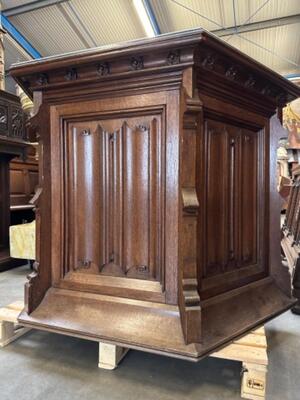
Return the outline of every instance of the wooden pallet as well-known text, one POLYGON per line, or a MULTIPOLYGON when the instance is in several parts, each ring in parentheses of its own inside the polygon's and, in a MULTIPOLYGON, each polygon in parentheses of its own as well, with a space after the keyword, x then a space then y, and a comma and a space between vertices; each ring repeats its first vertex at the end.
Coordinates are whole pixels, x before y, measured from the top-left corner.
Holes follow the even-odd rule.
MULTIPOLYGON (((261 400, 265 399, 267 367, 268 363, 266 335, 263 327, 253 331, 217 352, 210 355, 211 357, 220 358, 242 362, 242 373, 241 396, 243 398, 253 400, 261 400)), ((19 326, 17 320, 19 314, 25 305, 19 301, 0 309, 0 347, 3 347, 15 340, 30 330, 30 329, 19 326)), ((115 345, 99 342, 99 360, 98 364, 99 368, 111 370, 115 369, 130 349, 128 349, 115 345)))
POLYGON ((20 313, 24 307, 24 303, 20 301, 11 304, 6 307, 0 309, 0 347, 4 347, 10 343, 26 333, 30 330, 19 325, 17 319, 20 313))
POLYGON ((268 362, 267 349, 267 344, 264 327, 258 329, 253 331, 217 352, 210 355, 213 357, 238 361, 242 362, 242 372, 241 395, 242 398, 254 400, 261 400, 265 399, 266 387, 266 379, 268 362))
MULTIPOLYGON (((210 355, 212 357, 238 361, 242 362, 242 371, 241 394, 242 398, 253 400, 261 400, 265 399, 266 387, 266 378, 268 361, 267 352, 267 344, 264 327, 254 330, 254 331, 235 341, 221 350, 210 355)), ((109 369, 111 370, 115 369, 126 354, 128 350, 111 344, 99 343, 99 368, 109 369)))

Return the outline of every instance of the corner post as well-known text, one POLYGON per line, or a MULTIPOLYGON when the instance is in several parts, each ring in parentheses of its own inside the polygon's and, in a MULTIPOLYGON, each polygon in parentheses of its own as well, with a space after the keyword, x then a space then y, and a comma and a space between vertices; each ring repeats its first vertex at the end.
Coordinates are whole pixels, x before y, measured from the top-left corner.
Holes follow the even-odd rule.
POLYGON ((201 314, 200 297, 198 291, 197 268, 197 239, 198 223, 199 203, 196 191, 197 139, 198 132, 200 125, 200 119, 202 108, 199 98, 196 96, 193 98, 186 98, 183 116, 182 136, 180 156, 181 170, 180 180, 181 200, 181 204, 180 219, 181 223, 180 234, 180 247, 179 251, 180 257, 179 280, 179 307, 183 332, 186 343, 201 343, 201 314))

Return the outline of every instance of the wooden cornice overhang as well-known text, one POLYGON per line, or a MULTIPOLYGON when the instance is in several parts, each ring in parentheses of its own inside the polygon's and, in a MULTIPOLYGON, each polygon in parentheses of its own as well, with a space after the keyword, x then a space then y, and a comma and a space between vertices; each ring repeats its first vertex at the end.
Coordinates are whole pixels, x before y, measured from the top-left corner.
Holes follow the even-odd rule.
MULTIPOLYGON (((162 35, 154 38, 138 40, 55 56, 47 57, 40 60, 28 61, 12 65, 10 70, 11 74, 32 99, 34 91, 43 91, 48 102, 55 97, 57 102, 57 90, 65 89, 59 96, 66 98, 77 88, 81 99, 86 92, 94 92, 104 96, 108 92, 112 95, 112 84, 115 88, 115 95, 119 95, 123 91, 151 90, 156 89, 180 87, 183 81, 183 72, 193 67, 193 77, 184 85, 190 85, 194 82, 201 93, 220 98, 258 111, 261 107, 261 114, 271 115, 277 107, 282 107, 288 102, 300 96, 300 88, 278 74, 237 50, 203 29, 192 30, 162 35), (253 93, 257 94, 257 101, 253 103, 253 93), (269 108, 264 105, 267 98, 269 102, 269 108)), ((186 91, 191 92, 191 88, 186 91)))

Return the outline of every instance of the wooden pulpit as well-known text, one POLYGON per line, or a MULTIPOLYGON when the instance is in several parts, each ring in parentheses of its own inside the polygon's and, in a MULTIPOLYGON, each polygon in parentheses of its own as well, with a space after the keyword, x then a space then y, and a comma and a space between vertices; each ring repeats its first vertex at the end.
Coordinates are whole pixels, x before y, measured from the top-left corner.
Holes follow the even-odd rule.
POLYGON ((40 179, 35 198, 37 227, 37 259, 25 291, 26 308, 18 320, 26 326, 196 361, 233 339, 291 307, 296 301, 292 298, 288 268, 281 266, 280 245, 280 204, 276 179, 276 151, 279 138, 285 135, 277 116, 285 104, 300 95, 300 88, 202 29, 196 29, 167 35, 16 64, 11 69, 11 74, 34 101, 36 113, 31 120, 31 129, 37 133, 40 144, 40 179))

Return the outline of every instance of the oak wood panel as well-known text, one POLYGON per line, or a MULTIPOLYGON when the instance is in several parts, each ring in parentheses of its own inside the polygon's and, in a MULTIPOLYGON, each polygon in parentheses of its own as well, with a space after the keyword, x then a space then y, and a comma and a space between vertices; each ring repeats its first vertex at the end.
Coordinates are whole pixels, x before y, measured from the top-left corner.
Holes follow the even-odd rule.
MULTIPOLYGON (((105 118, 106 124, 116 122, 112 132, 122 125, 124 121, 118 122, 118 115, 144 115, 144 121, 148 116, 163 115, 160 123, 157 119, 156 124, 161 124, 161 131, 165 133, 164 104, 169 95, 162 94, 158 96, 142 96, 139 102, 140 108, 131 107, 137 103, 135 98, 112 99, 110 104, 105 101, 87 102, 79 105, 75 103, 72 107, 68 105, 53 107, 51 112, 58 117, 53 120, 52 144, 56 168, 51 174, 62 184, 52 186, 52 197, 55 204, 61 204, 61 207, 57 207, 52 219, 52 234, 54 245, 52 253, 53 260, 57 259, 57 265, 61 266, 60 270, 52 267, 52 281, 55 286, 68 287, 79 287, 83 290, 89 290, 113 294, 120 290, 125 297, 131 296, 134 292, 137 298, 143 298, 142 290, 137 285, 133 291, 132 287, 134 280, 128 276, 121 288, 117 289, 113 276, 111 276, 111 287, 101 282, 92 285, 85 280, 84 276, 89 274, 88 269, 82 268, 75 271, 81 278, 72 281, 72 272, 68 272, 68 258, 65 244, 71 243, 68 230, 64 226, 63 203, 68 208, 71 203, 65 191, 65 183, 68 179, 68 173, 63 174, 63 159, 68 164, 63 144, 61 129, 68 130, 67 126, 74 117, 74 112, 77 120, 79 113, 83 116, 79 118, 86 121, 91 120, 91 113, 104 123, 105 118), (59 241, 58 232, 65 232, 66 241, 59 241), (60 281, 66 272, 71 278, 64 282, 60 281), (62 123, 57 123, 61 118, 59 112, 63 117, 62 123), (128 106, 130 111, 125 110, 128 106), (112 112, 111 108, 117 110, 112 112), (156 114, 159 109, 160 114, 156 114), (78 110, 76 115, 76 107, 78 110)), ((153 194, 163 204, 159 212, 152 206, 153 217, 161 222, 158 229, 162 236, 162 243, 156 243, 155 246, 163 258, 165 235, 163 231, 166 225, 171 224, 171 215, 170 210, 166 217, 164 213, 164 181, 168 182, 165 172, 165 151, 161 151, 158 145, 153 145, 153 153, 156 146, 157 156, 162 157, 159 161, 159 169, 161 176, 157 172, 153 185, 153 194), (159 184, 158 191, 154 186, 159 184), (162 222, 165 217, 165 223, 162 222)), ((168 270, 171 275, 172 279, 168 281, 168 287, 165 293, 165 278, 159 268, 155 271, 161 283, 160 291, 152 291, 152 299, 156 301, 165 301, 165 294, 172 293, 174 300, 177 292, 173 289, 176 284, 176 275, 171 271, 176 268, 176 264, 170 264, 168 270)), ((160 139, 164 144, 165 138, 158 132, 160 139)), ((144 295, 146 299, 151 298, 150 292, 144 295)), ((169 251, 172 257, 176 256, 175 252, 169 251)), ((170 248, 174 245, 171 241, 168 246, 170 248)), ((140 124, 140 116, 136 123, 140 124)), ((170 199, 174 201, 174 193, 170 199)), ((169 170, 174 174, 174 168, 169 170)), ((174 121, 170 121, 170 127, 174 121)), ((152 163, 153 169, 156 163, 152 163)))
POLYGON ((236 287, 244 284, 244 278, 255 280, 258 274, 266 270, 263 248, 260 244, 265 231, 265 222, 263 214, 267 211, 264 197, 265 173, 261 160, 264 156, 264 130, 253 131, 241 126, 230 124, 221 120, 206 119, 205 124, 206 145, 205 180, 207 187, 205 202, 205 252, 199 252, 203 262, 200 267, 202 278, 202 296, 206 297, 223 291, 230 286, 236 287))
POLYGON ((75 228, 69 229, 70 241, 72 247, 69 251, 70 256, 66 270, 79 270, 89 273, 98 273, 111 275, 160 280, 163 275, 163 220, 161 210, 163 206, 164 191, 162 171, 164 149, 159 116, 127 118, 126 120, 114 119, 73 123, 69 124, 66 139, 66 153, 69 159, 67 174, 69 180, 66 206, 69 210, 68 224, 75 228))

